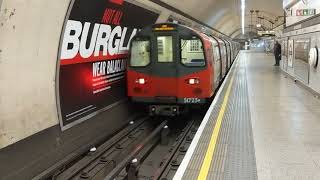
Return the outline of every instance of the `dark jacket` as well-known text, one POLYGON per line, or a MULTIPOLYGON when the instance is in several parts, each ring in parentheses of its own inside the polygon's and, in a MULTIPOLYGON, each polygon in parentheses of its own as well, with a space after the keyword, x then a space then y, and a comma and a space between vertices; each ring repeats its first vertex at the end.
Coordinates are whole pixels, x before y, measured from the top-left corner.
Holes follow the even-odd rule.
POLYGON ((274 55, 278 57, 279 56, 281 55, 281 45, 278 43, 277 42, 274 46, 274 55))

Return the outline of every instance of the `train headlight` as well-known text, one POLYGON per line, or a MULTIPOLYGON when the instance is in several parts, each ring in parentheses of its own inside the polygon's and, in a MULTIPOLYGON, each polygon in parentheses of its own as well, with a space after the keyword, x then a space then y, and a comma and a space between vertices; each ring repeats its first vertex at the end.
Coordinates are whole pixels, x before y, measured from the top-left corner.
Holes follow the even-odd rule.
POLYGON ((144 78, 140 78, 136 80, 136 83, 143 85, 147 82, 146 81, 144 78))
POLYGON ((192 85, 197 84, 201 83, 200 82, 200 80, 195 78, 192 78, 188 80, 188 84, 192 85))

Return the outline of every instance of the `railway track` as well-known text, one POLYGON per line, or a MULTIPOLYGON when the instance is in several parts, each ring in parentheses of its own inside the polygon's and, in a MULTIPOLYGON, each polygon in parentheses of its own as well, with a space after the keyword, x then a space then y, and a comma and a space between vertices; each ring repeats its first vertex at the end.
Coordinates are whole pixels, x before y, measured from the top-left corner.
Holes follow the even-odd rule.
POLYGON ((87 151, 76 159, 72 160, 69 157, 69 160, 54 166, 33 179, 76 180, 92 179, 96 180, 105 179, 126 179, 130 180, 145 179, 171 179, 174 173, 188 148, 199 124, 201 117, 194 119, 177 121, 176 119, 170 121, 158 118, 144 117, 132 122, 120 132, 104 143, 87 151))
POLYGON ((195 134, 200 123, 199 118, 198 121, 194 119, 186 120, 182 123, 173 124, 176 119, 170 122, 165 121, 147 138, 145 140, 142 144, 149 142, 140 152, 134 151, 111 172, 102 179, 107 180, 112 179, 135 180, 168 179, 172 179, 173 176, 184 156, 195 134), (149 138, 154 138, 152 142, 149 138), (171 130, 168 128, 171 127, 171 130))
POLYGON ((97 142, 93 144, 85 145, 81 148, 80 148, 52 166, 48 169, 40 174, 34 177, 33 180, 44 179, 56 179, 61 174, 71 168, 76 164, 82 164, 78 166, 79 169, 87 165, 97 158, 103 153, 107 150, 113 146, 122 139, 129 135, 130 133, 149 120, 149 117, 138 115, 134 115, 129 121, 131 122, 110 139, 101 143, 97 142), (96 152, 90 152, 90 150, 94 150, 96 148, 96 152))

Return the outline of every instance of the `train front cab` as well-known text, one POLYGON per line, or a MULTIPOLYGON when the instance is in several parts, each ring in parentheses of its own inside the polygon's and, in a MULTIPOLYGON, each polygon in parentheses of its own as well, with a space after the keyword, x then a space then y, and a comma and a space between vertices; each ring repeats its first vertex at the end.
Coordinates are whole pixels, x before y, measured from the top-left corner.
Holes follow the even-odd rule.
POLYGON ((212 58, 212 54, 204 52, 204 49, 209 48, 210 44, 205 41, 204 37, 188 28, 171 24, 159 24, 155 26, 143 29, 132 41, 130 59, 127 74, 128 95, 133 102, 149 104, 149 112, 153 115, 177 115, 187 109, 189 105, 198 104, 204 104, 213 94, 214 90, 213 69, 213 64, 207 60, 212 58))

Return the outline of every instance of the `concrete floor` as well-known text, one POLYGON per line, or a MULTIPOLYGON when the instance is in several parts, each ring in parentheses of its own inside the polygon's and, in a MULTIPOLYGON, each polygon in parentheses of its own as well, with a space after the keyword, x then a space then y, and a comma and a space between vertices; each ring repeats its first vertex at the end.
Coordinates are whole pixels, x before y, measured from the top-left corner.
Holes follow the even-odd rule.
POLYGON ((281 72, 280 68, 272 66, 274 63, 273 56, 268 56, 263 53, 242 53, 240 60, 240 64, 246 66, 250 104, 252 126, 258 175, 259 180, 320 180, 320 101, 302 87, 294 83, 292 79, 286 77, 281 72))

